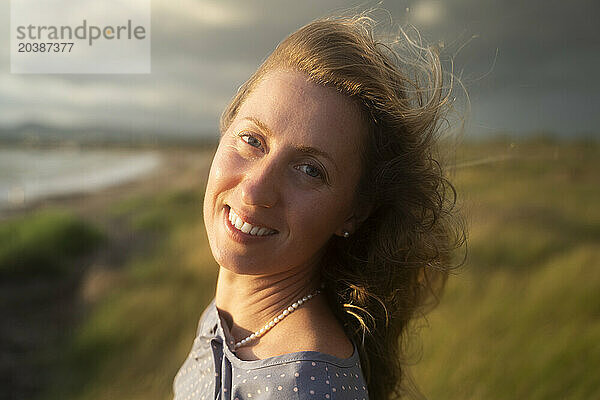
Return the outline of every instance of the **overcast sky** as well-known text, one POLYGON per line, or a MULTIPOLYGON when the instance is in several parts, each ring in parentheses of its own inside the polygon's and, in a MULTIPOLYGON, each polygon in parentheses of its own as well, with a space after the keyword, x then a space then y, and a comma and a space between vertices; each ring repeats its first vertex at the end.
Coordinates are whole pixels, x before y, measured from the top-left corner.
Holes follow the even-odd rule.
MULTIPOLYGON (((254 1, 152 0, 152 73, 145 75, 10 75, 9 44, 9 0, 1 0, 0 13, 4 27, 0 33, 0 127, 30 122, 66 127, 89 126, 106 126, 127 129, 162 131, 180 135, 217 134, 218 115, 239 86, 286 35, 317 17, 358 6, 360 10, 379 3, 326 0, 272 0, 254 1)), ((461 73, 471 99, 469 135, 489 135, 499 132, 524 133, 547 131, 562 135, 597 134, 600 121, 600 80, 597 72, 600 67, 600 34, 596 25, 600 15, 600 2, 589 0, 563 1, 417 0, 413 1, 383 1, 380 6, 388 10, 396 24, 413 23, 430 43, 444 42, 448 57, 465 45, 455 58, 456 73, 461 73)), ((384 21, 385 13, 374 13, 384 21)))

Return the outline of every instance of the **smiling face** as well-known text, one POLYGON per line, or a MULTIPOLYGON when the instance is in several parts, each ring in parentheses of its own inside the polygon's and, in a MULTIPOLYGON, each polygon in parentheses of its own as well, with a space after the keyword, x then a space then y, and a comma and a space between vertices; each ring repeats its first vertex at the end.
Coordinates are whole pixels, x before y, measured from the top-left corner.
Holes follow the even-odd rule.
POLYGON ((210 170, 204 202, 204 218, 211 250, 218 264, 234 272, 253 275, 275 273, 293 269, 316 268, 322 251, 333 234, 342 235, 345 230, 353 232, 357 223, 354 211, 355 194, 361 171, 360 152, 365 129, 357 105, 334 90, 309 82, 307 76, 298 72, 273 71, 266 74, 244 101, 234 119, 222 136, 210 170))

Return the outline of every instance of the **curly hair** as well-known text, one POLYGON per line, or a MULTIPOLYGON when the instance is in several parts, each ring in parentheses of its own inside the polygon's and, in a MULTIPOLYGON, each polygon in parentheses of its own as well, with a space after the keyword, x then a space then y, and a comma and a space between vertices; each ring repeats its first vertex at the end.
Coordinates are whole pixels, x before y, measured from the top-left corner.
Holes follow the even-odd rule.
POLYGON ((333 236, 327 245, 321 268, 321 276, 326 285, 329 305, 359 348, 361 363, 371 399, 401 398, 410 393, 418 395, 418 390, 412 388, 405 366, 405 349, 403 345, 410 322, 437 303, 452 265, 453 252, 466 243, 465 229, 456 206, 456 191, 445 175, 437 154, 437 144, 450 104, 450 85, 445 86, 441 63, 436 49, 420 47, 404 35, 393 43, 386 44, 374 39, 372 18, 363 15, 348 17, 336 17, 317 20, 301 28, 282 41, 251 78, 243 84, 221 116, 220 129, 225 133, 244 100, 266 73, 276 69, 304 72, 314 83, 335 89, 358 104, 368 127, 362 159, 363 172, 357 191, 358 204, 370 209, 369 215, 349 239, 333 236))

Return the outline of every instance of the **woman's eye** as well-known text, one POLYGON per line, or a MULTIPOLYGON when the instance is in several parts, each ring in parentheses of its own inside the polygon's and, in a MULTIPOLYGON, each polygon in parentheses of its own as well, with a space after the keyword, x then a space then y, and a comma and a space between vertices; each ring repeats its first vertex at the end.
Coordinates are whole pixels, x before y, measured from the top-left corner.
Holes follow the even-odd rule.
POLYGON ((261 146, 261 141, 256 138, 255 137, 248 134, 240 134, 239 136, 247 143, 251 146, 253 147, 260 148, 261 146))
POLYGON ((308 175, 314 178, 318 178, 322 179, 323 175, 319 169, 309 164, 303 164, 305 165, 300 165, 298 168, 308 175))

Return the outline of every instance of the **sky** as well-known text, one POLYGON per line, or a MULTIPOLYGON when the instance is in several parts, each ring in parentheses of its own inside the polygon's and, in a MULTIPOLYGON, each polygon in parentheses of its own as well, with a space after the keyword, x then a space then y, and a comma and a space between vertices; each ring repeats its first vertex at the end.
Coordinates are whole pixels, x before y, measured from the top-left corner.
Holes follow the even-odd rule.
MULTIPOLYGON (((596 71, 600 66, 600 39, 596 22, 600 14, 600 2, 591 0, 559 1, 426 0, 365 2, 328 0, 242 0, 152 0, 151 29, 152 72, 148 74, 47 74, 25 75, 10 73, 9 44, 10 9, 8 0, 0 0, 0 49, 0 128, 32 123, 67 128, 90 127, 156 132, 166 135, 191 137, 200 136, 217 137, 218 116, 234 93, 284 37, 313 19, 330 14, 376 7, 383 8, 372 15, 384 26, 416 26, 427 43, 444 44, 445 60, 453 59, 455 75, 460 76, 469 98, 466 134, 481 137, 503 133, 526 135, 546 132, 561 136, 600 136, 600 80, 596 71)), ((457 91, 461 104, 466 104, 466 96, 457 91)))

